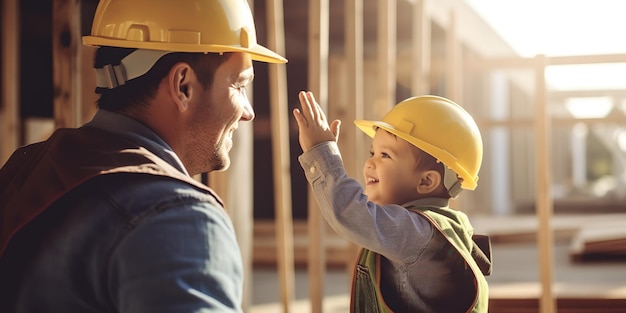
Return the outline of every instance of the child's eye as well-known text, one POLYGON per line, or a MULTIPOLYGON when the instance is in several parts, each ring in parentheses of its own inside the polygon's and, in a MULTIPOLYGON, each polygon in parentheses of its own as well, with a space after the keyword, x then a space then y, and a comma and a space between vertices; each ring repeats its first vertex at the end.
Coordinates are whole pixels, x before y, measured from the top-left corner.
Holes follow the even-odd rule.
MULTIPOLYGON (((384 152, 381 152, 380 154, 381 158, 391 158, 390 155, 384 152)), ((374 157, 375 153, 373 151, 369 151, 370 157, 374 157)))

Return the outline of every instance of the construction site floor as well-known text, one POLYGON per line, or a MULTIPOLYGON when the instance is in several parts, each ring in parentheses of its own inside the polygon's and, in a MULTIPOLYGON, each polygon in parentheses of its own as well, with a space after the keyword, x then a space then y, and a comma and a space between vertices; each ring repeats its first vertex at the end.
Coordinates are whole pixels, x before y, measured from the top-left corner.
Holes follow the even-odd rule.
MULTIPOLYGON (((555 216, 551 224, 553 228, 554 240, 553 250, 554 262, 552 271, 553 291, 558 312, 595 313, 609 313, 626 312, 626 258, 601 258, 590 261, 579 261, 571 257, 571 240, 579 228, 587 224, 621 225, 626 228, 626 214, 611 215, 555 216)), ((492 236, 492 257, 494 266, 492 275, 487 278, 490 286, 490 312, 511 313, 539 312, 539 301, 542 291, 540 282, 539 251, 536 243, 537 223, 536 218, 532 216, 518 217, 472 217, 477 232, 486 233, 492 236)), ((269 266, 256 266, 253 275, 253 295, 249 312, 254 313, 283 312, 280 296, 280 288, 276 269, 269 266)), ((347 312, 349 307, 349 286, 351 278, 344 268, 332 267, 327 269, 324 275, 323 304, 324 312, 329 313, 347 312)), ((310 312, 308 277, 306 267, 297 266, 295 273, 295 283, 294 298, 290 306, 291 312, 303 313, 310 312)))

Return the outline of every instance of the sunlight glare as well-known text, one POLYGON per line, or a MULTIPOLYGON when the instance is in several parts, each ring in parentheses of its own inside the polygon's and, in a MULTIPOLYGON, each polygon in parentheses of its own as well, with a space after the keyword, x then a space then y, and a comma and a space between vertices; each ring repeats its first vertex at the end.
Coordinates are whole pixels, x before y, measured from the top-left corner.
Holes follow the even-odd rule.
POLYGON ((584 119, 597 118, 603 118, 607 116, 613 108, 613 100, 609 97, 576 97, 574 98, 570 98, 566 100, 565 105, 568 111, 576 118, 584 119))

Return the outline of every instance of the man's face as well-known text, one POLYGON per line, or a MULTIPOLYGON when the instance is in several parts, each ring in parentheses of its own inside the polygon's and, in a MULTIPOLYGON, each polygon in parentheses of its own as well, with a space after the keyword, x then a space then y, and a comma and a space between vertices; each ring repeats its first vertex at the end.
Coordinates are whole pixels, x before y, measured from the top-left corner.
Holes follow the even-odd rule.
POLYGON ((254 77, 252 61, 249 55, 244 53, 233 53, 228 59, 218 67, 215 73, 212 85, 200 91, 189 119, 187 136, 192 136, 186 151, 193 151, 194 168, 198 168, 200 172, 207 172, 217 170, 226 170, 230 164, 229 152, 233 145, 233 133, 238 127, 239 121, 251 121, 255 115, 246 93, 246 87, 250 84, 254 77))

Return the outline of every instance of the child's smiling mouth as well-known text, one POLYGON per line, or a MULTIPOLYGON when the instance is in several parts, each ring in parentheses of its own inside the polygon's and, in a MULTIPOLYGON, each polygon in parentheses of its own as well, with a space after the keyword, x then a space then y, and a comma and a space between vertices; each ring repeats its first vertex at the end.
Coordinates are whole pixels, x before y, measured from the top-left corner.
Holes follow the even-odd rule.
POLYGON ((373 177, 367 177, 366 179, 366 183, 368 184, 372 184, 380 182, 379 181, 379 180, 373 177))

